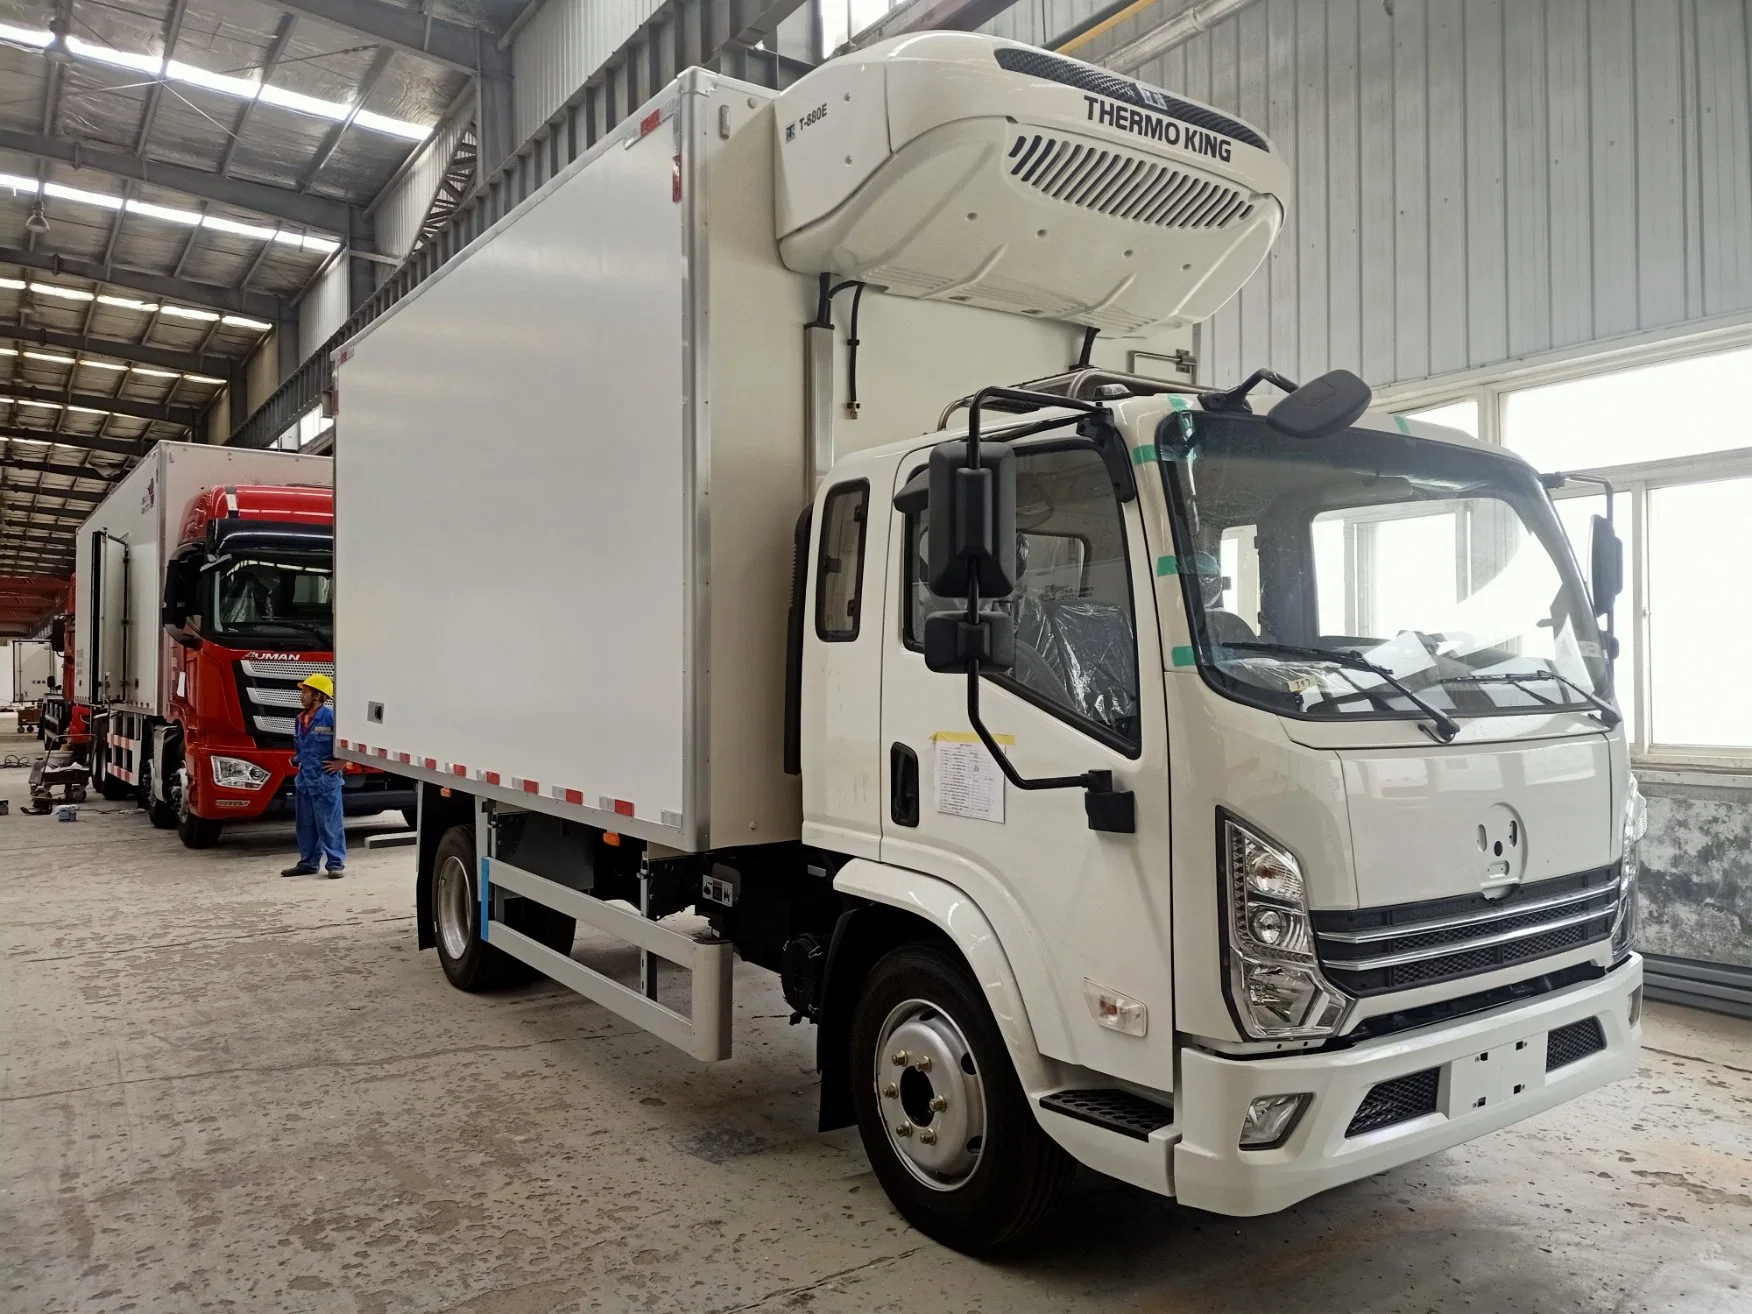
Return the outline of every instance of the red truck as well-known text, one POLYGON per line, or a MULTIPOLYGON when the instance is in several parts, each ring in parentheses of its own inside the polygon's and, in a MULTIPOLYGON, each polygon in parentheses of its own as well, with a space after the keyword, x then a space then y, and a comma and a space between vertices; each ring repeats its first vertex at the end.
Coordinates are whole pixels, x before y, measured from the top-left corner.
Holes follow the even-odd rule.
MULTIPOLYGON (((83 526, 77 543, 72 716, 89 713, 91 773, 105 798, 135 797, 158 828, 175 828, 185 846, 202 849, 215 843, 227 823, 290 815, 292 799, 292 732, 299 705, 298 684, 313 671, 333 675, 333 499, 329 458, 191 444, 159 444, 116 488, 83 526)), ((344 804, 349 815, 414 809, 414 793, 406 780, 350 764, 344 783, 344 804)))

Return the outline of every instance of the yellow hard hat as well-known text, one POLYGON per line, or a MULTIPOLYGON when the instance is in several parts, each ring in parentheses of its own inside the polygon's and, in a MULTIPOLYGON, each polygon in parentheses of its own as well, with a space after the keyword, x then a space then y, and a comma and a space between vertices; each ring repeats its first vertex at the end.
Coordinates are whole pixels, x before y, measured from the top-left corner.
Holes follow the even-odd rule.
POLYGON ((329 676, 319 673, 313 673, 301 682, 302 687, 308 687, 331 699, 334 695, 334 685, 332 680, 329 676))

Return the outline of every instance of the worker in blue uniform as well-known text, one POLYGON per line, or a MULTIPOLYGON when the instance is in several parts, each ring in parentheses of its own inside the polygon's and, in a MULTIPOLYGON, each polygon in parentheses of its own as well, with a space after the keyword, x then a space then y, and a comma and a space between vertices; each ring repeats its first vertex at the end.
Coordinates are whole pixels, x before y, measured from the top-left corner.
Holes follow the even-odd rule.
POLYGON ((304 680, 299 688, 302 710, 294 724, 295 806, 296 831, 300 855, 298 863, 280 873, 285 877, 318 874, 326 858, 326 875, 332 880, 344 875, 345 851, 341 774, 346 764, 334 758, 335 722, 332 701, 334 686, 329 676, 316 672, 304 680))

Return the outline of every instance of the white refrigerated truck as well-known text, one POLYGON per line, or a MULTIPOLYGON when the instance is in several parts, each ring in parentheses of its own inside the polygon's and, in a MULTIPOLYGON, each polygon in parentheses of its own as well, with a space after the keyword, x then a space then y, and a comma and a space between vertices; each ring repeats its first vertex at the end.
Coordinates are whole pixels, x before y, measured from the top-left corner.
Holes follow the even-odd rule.
POLYGON ((1248 393, 1145 376, 1259 266, 1281 222, 1288 175, 1267 141, 1227 115, 1095 68, 992 37, 927 33, 833 60, 779 95, 691 70, 338 353, 338 730, 341 753, 421 780, 417 936, 465 991, 534 968, 707 1061, 730 1054, 732 954, 778 973, 795 1017, 817 1024, 821 1127, 857 1125, 880 1181, 908 1220, 951 1245, 982 1251, 1024 1235, 1044 1218, 1078 1163, 1211 1211, 1259 1214, 1504 1126, 1631 1072, 1638 1048, 1641 966, 1631 946, 1640 811, 1610 690, 1615 539, 1601 522, 1591 596, 1537 472, 1455 432, 1367 412, 1368 389, 1341 371, 1304 384, 1258 415, 1248 393), (631 983, 570 955, 580 921, 643 951, 631 983))
POLYGON ((20 705, 40 703, 50 692, 59 672, 59 659, 48 643, 16 639, 7 644, 9 661, 9 702, 20 705))

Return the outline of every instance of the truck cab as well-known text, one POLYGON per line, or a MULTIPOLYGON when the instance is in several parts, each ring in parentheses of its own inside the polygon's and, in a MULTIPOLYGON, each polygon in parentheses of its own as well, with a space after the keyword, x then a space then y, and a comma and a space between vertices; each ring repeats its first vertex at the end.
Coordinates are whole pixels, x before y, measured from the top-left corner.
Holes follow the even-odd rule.
MULTIPOLYGON (((1371 413, 1317 436, 1289 436, 1238 399, 1108 383, 1091 371, 1054 382, 1073 401, 1102 390, 1119 398, 1057 411, 1045 392, 1023 416, 984 417, 1013 472, 1013 587, 981 606, 1005 648, 971 675, 932 652, 934 616, 967 628, 965 598, 932 592, 933 454, 962 449, 965 430, 862 453, 835 464, 814 506, 801 708, 805 842, 851 856, 834 888, 889 901, 899 870, 942 883, 1002 948, 993 981, 975 964, 1043 1128, 1073 1154, 1127 1180, 1224 1213, 1258 1213, 1501 1126, 1633 1069, 1642 973, 1631 948, 1641 801, 1629 776, 1600 616, 1610 603, 1585 584, 1539 474, 1518 458, 1452 431, 1371 413)), ((917 1098, 878 1101, 893 1156, 940 1190, 977 1166, 977 1152, 950 1163, 916 1134, 933 1096, 915 1082, 917 1098)))
MULTIPOLYGON (((152 769, 143 800, 159 824, 175 824, 185 844, 201 848, 215 841, 225 823, 291 815, 294 768, 291 753, 300 682, 313 671, 333 675, 333 493, 323 486, 239 485, 203 488, 187 503, 165 574, 164 620, 167 639, 167 716, 151 736, 152 769)), ((351 815, 412 807, 414 797, 402 782, 377 770, 350 764, 344 782, 344 804, 351 815)))

